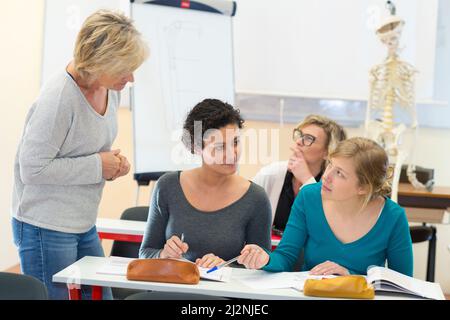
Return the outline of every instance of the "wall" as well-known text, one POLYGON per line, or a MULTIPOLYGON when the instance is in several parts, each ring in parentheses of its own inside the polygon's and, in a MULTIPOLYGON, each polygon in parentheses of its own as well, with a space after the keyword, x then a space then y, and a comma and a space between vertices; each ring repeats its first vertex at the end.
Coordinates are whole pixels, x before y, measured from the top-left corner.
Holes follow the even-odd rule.
MULTIPOLYGON (((277 1, 276 6, 272 0, 249 1, 245 0, 237 0, 238 6, 234 24, 236 68, 236 91, 242 93, 255 92, 274 95, 359 100, 368 96, 367 71, 376 63, 380 63, 385 58, 385 47, 381 44, 374 31, 387 12, 384 8, 386 1, 374 0, 314 0, 291 0, 277 1)), ((397 13, 406 20, 401 39, 401 45, 406 44, 401 57, 416 66, 420 71, 417 77, 417 98, 421 100, 432 98, 436 32, 436 17, 438 10, 438 0, 427 1, 415 0, 396 0, 397 13)))
MULTIPOLYGON (((38 93, 40 73, 43 15, 43 0, 28 1, 26 5, 19 2, 3 2, 0 6, 0 17, 2 25, 0 37, 10 50, 2 50, 0 62, 0 86, 1 90, 0 101, 4 113, 0 120, 0 132, 2 152, 0 179, 0 271, 19 263, 12 241, 10 222, 10 213, 12 186, 13 164, 17 143, 20 137, 25 117, 29 107, 38 93)), ((436 185, 450 185, 450 171, 447 164, 450 157, 449 145, 450 137, 450 130, 423 128, 417 146, 417 164, 436 169, 436 185)), ((100 216, 105 217, 118 218, 124 209, 134 205, 136 187, 131 174, 106 185, 99 211, 100 216)), ((450 241, 449 226, 440 225, 438 231, 436 278, 446 292, 450 292, 450 275, 448 271, 450 264, 450 253, 446 248, 450 241)), ((132 120, 130 111, 122 108, 119 112, 119 134, 113 148, 120 148, 132 164, 132 120)), ((279 129, 279 154, 281 160, 288 157, 292 125, 279 126, 278 122, 260 122, 248 121, 245 127, 258 129, 279 129)), ((415 260, 415 276, 424 279, 427 247, 423 244, 414 246, 415 260)), ((249 179, 258 171, 260 164, 241 164, 240 173, 249 179)), ((139 204, 147 205, 149 200, 149 192, 148 188, 141 191, 139 204)), ((348 128, 349 136, 362 134, 359 128, 348 128)), ((104 247, 107 254, 110 249, 111 242, 105 240, 104 247)))
POLYGON ((24 120, 28 109, 38 93, 40 75, 44 0, 34 0, 32 1, 2 1, 0 5, 0 37, 2 44, 0 63, 0 104, 2 112, 0 119, 0 126, 1 150, 2 154, 0 176, 0 271, 18 262, 15 248, 12 243, 10 211, 13 175, 13 165, 17 144, 22 132, 24 120))

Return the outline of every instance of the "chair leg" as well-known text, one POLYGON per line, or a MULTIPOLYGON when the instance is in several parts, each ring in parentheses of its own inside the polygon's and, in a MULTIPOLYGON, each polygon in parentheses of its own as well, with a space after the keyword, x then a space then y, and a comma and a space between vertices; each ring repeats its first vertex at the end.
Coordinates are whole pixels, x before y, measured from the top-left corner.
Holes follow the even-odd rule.
POLYGON ((69 296, 69 300, 81 300, 82 298, 81 294, 81 290, 78 288, 72 288, 68 287, 69 296))
POLYGON ((434 282, 435 278, 435 268, 436 248, 437 237, 436 234, 437 229, 433 226, 431 226, 431 227, 433 231, 432 236, 429 242, 428 254, 427 265, 427 271, 426 280, 432 282, 434 282))

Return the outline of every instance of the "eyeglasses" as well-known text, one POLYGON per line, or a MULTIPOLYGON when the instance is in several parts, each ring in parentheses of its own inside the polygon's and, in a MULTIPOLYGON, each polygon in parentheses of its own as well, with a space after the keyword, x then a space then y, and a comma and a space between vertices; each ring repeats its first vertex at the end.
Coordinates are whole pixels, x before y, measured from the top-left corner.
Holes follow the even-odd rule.
POLYGON ((311 146, 315 141, 316 139, 317 138, 309 134, 303 134, 302 131, 296 128, 296 129, 293 130, 293 140, 296 141, 300 139, 302 139, 302 141, 303 145, 307 146, 311 146))

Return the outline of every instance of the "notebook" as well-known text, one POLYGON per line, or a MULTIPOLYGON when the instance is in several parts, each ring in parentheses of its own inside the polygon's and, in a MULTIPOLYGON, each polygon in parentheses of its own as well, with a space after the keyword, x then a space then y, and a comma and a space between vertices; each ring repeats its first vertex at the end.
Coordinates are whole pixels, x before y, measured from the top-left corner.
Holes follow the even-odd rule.
POLYGON ((440 286, 438 283, 429 282, 413 278, 384 267, 373 266, 368 268, 367 276, 366 278, 368 283, 373 285, 375 292, 390 292, 413 295, 421 298, 441 300, 446 300, 440 286))

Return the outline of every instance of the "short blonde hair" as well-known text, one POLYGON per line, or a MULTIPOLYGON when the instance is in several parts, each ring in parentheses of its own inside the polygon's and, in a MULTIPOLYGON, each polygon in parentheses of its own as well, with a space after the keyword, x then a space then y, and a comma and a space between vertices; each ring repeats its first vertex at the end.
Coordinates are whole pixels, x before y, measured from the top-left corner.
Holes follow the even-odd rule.
POLYGON ((310 125, 314 125, 319 127, 323 129, 326 134, 327 138, 326 147, 329 154, 334 150, 339 142, 346 139, 346 133, 343 127, 338 124, 334 121, 324 116, 312 114, 307 116, 302 122, 297 125, 297 129, 301 130, 303 128, 310 125))
POLYGON ((337 146, 335 150, 329 155, 329 159, 338 157, 351 158, 355 165, 356 174, 360 185, 364 187, 368 187, 368 192, 364 199, 362 208, 364 208, 370 201, 379 196, 386 196, 391 193, 391 183, 392 173, 386 151, 378 144, 374 141, 366 138, 356 137, 340 142, 337 146))
POLYGON ((98 10, 92 14, 85 20, 77 37, 74 50, 74 65, 75 69, 83 79, 92 80, 103 74, 114 76, 132 72, 138 68, 148 56, 148 48, 141 35, 135 28, 132 21, 122 13, 106 10, 98 10))

